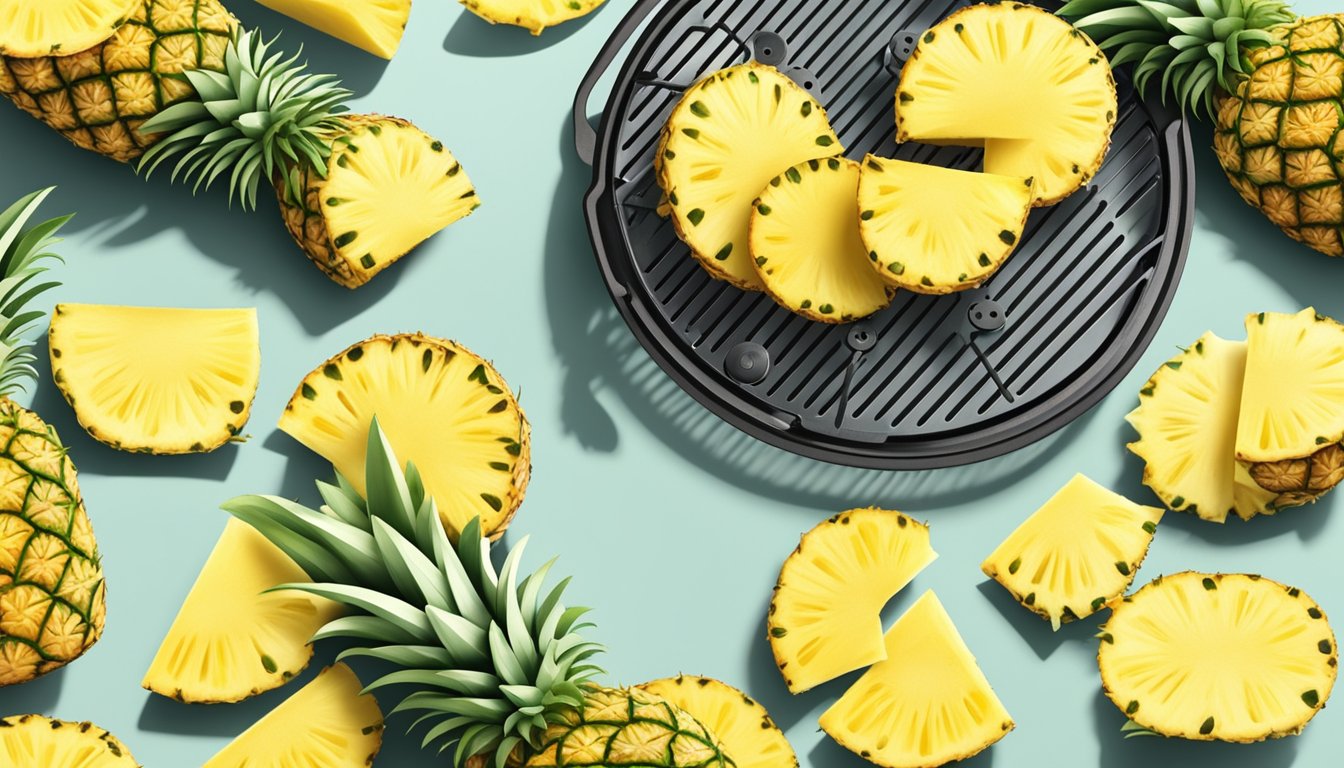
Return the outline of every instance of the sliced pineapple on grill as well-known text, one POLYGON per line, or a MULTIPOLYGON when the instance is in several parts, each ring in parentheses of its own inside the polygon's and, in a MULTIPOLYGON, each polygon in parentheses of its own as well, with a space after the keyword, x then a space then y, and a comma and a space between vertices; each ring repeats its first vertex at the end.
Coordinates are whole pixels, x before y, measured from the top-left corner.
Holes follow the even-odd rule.
POLYGON ((797 768, 798 762, 793 749, 764 707, 743 692, 722 682, 709 678, 680 675, 644 684, 638 687, 669 702, 692 716, 721 741, 725 753, 735 761, 736 768, 797 768))
POLYGON ((522 27, 539 36, 544 29, 587 15, 597 9, 605 0, 459 0, 468 10, 493 24, 504 24, 522 27))
POLYGON ((111 37, 124 20, 130 17, 144 4, 144 0, 4 0, 0 5, 0 56, 30 58, 76 54, 98 45, 111 37))
POLYGON ((411 0, 257 0, 263 5, 293 18, 300 22, 382 58, 391 60, 399 47, 412 7, 411 0))

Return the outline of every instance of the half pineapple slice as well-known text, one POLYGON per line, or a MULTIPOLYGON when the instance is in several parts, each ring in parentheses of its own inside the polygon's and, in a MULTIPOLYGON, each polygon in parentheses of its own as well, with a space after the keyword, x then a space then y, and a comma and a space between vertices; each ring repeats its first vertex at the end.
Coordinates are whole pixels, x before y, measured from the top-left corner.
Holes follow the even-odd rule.
POLYGON ((938 556, 930 545, 928 527, 898 512, 871 508, 847 511, 828 519, 803 536, 799 546, 784 562, 769 610, 768 637, 778 666, 790 691, 799 693, 888 657, 883 641, 880 613, 885 604, 938 556))
POLYGON ((95 439, 123 451, 162 454, 210 452, 238 437, 249 417, 260 376, 260 352, 255 309, 174 309, 77 304, 60 304, 52 316, 49 339, 53 379, 74 410, 79 422, 95 439))
POLYGON ((1049 620, 1056 631, 1064 623, 1091 616, 1126 591, 1145 556, 1164 510, 1136 504, 1079 474, 1009 535, 982 564, 982 571, 1005 587, 1020 603, 1049 620))
POLYGON ((835 741, 874 764, 891 768, 926 768, 968 758, 994 744, 1016 726, 1002 705, 935 594, 929 590, 895 623, 885 636, 886 659, 869 669, 820 719, 821 728, 835 741))
POLYGON ((1246 342, 1227 341, 1209 331, 1181 354, 1163 364, 1140 391, 1140 405, 1126 417, 1141 437, 1127 448, 1145 461, 1144 482, 1169 508, 1198 515, 1201 519, 1223 523, 1230 513, 1244 519, 1272 512, 1276 494, 1257 487, 1234 457, 1237 425, 1246 360, 1246 342))
POLYGON ((1344 479, 1344 449, 1339 444, 1344 437, 1344 326, 1309 309, 1296 314, 1262 313, 1247 317, 1248 353, 1235 445, 1237 460, 1245 464, 1253 481, 1260 487, 1278 495, 1274 503, 1279 508, 1313 502, 1344 479))
POLYGON ((278 427, 332 463, 362 496, 365 491, 365 463, 370 425, 375 416, 401 460, 416 463, 428 493, 435 498, 441 517, 454 538, 471 519, 479 517, 486 536, 501 536, 522 500, 530 474, 529 426, 513 394, 490 363, 454 342, 418 334, 375 337, 355 345, 326 362, 305 378, 286 408, 278 427))
POLYGON ((709 274, 750 291, 763 288, 751 259, 749 231, 753 201, 776 175, 799 163, 843 152, 822 108, 805 90, 774 68, 753 61, 713 73, 687 90, 664 127, 657 163, 657 176, 667 197, 668 209, 677 232, 709 274))
POLYGON ((4 718, 0 722, 0 764, 9 768, 139 768, 140 764, 132 756, 126 746, 110 733, 90 723, 74 723, 50 719, 39 715, 23 715, 4 718))
POLYGON ((111 37, 120 25, 144 4, 144 0, 5 0, 0 6, 0 56, 28 58, 75 54, 93 48, 111 37))
POLYGON ((282 13, 322 32, 384 59, 392 59, 399 47, 412 6, 411 0, 258 0, 262 5, 282 13))
POLYGON ((969 172, 870 156, 864 162, 858 189, 861 236, 871 264, 888 284, 920 293, 945 294, 977 287, 996 272, 1018 246, 1031 206, 1031 185, 1028 179, 969 172))
POLYGON ((493 24, 504 24, 522 27, 539 36, 544 29, 589 14, 600 6, 605 0, 461 0, 462 4, 473 13, 493 24))
POLYGON ((1103 687, 1108 697, 1137 725, 1163 735, 1190 739, 1250 742, 1298 733, 1327 701, 1337 674, 1337 652, 1334 635, 1320 607, 1302 591, 1253 575, 1228 575, 1187 572, 1157 579, 1114 606, 1114 613, 1104 628, 1098 655, 1103 687))
POLYGON ((321 627, 340 613, 338 605, 297 591, 266 592, 278 585, 306 581, 305 572, 253 528, 231 517, 160 647, 142 683, 146 689, 188 703, 236 702, 283 685, 308 666, 313 651, 310 640, 321 627))
POLYGON ((252 726, 204 764, 203 768, 294 768, 298 766, 320 766, 324 768, 364 768, 372 764, 381 746, 383 726, 382 715, 373 696, 361 693, 362 687, 354 673, 345 664, 337 664, 321 672, 316 678, 252 726))
POLYGON ((692 716, 720 740, 726 753, 732 757, 737 768, 797 768, 798 762, 793 749, 764 707, 738 689, 711 678, 681 675, 647 683, 638 687, 669 702, 692 716))
POLYGON ((814 159, 792 167, 773 179, 753 205, 750 223, 750 252, 759 277, 769 295, 787 309, 810 319, 830 323, 848 322, 862 318, 889 306, 893 293, 869 266, 867 252, 860 236, 858 211, 855 205, 860 177, 859 163, 834 156, 823 160, 814 159))
POLYGON ((1118 109, 1114 78, 1106 57, 1090 38, 1052 13, 1025 3, 1006 2, 971 6, 954 13, 924 34, 902 71, 896 99, 897 140, 984 145, 986 172, 1032 179, 1035 205, 1049 205, 1069 196, 1097 173, 1107 152, 1118 109))

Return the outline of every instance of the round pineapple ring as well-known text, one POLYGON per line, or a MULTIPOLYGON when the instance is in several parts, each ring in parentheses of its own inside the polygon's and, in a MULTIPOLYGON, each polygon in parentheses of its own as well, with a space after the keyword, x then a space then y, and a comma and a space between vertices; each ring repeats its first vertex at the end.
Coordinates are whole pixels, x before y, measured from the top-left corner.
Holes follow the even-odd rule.
POLYGON ((1135 724, 1163 735, 1198 740, 1249 742, 1296 734, 1325 706, 1337 675, 1336 639, 1321 608, 1302 591, 1255 575, 1187 572, 1159 578, 1113 606, 1113 614, 1103 629, 1098 657, 1104 692, 1135 724))
POLYGON ((110 733, 90 723, 76 723, 50 719, 39 715, 31 714, 0 719, 0 765, 13 768, 60 768, 75 766, 82 768, 139 768, 139 764, 125 745, 110 733))
POLYGON ((544 29, 587 15, 598 8, 605 0, 461 0, 462 4, 473 13, 492 24, 504 24, 522 27, 531 31, 533 35, 540 35, 544 29))
POLYGON ((722 743, 725 753, 734 760, 737 768, 797 768, 798 762, 792 747, 763 706, 737 688, 710 678, 681 675, 642 684, 639 688, 667 700, 699 721, 722 743))
POLYGON ((118 27, 145 3, 141 0, 4 0, 0 5, 0 55, 24 58, 75 54, 94 47, 110 38, 118 27))

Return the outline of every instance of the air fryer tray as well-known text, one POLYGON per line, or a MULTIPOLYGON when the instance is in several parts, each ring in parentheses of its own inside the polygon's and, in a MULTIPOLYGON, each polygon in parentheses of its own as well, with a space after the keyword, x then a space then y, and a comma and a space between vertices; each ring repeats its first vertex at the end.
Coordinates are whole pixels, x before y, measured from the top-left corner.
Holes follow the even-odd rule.
POLYGON ((968 169, 979 166, 979 151, 894 143, 893 97, 898 70, 920 33, 962 5, 951 0, 640 0, 613 35, 579 88, 575 106, 576 149, 595 171, 584 210, 602 275, 621 314, 646 350, 679 385, 717 415, 757 438, 802 455, 837 463, 884 469, 934 468, 974 462, 1015 450, 1059 429, 1097 403, 1132 368, 1160 325, 1175 291, 1188 247, 1194 195, 1190 137, 1184 122, 1154 101, 1137 98, 1127 77, 1119 72, 1120 112, 1108 159, 1090 186, 1059 205, 1034 211, 1018 252, 981 289, 939 298, 901 292, 890 308, 859 323, 832 327, 796 317, 761 294, 746 293, 707 276, 656 209, 660 192, 651 169, 659 131, 683 89, 709 72, 753 58, 780 68, 824 104, 850 157, 875 154, 968 169), (598 132, 588 122, 591 90, 642 25, 616 77, 598 132))

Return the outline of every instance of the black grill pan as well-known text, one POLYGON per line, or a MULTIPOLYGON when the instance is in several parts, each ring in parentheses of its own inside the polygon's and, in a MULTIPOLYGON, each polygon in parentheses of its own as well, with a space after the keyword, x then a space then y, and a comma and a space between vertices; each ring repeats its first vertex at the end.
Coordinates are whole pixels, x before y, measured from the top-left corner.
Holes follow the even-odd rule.
POLYGON ((946 0, 641 0, 619 26, 579 87, 574 112, 577 151, 594 169, 584 211, 599 266, 616 306, 645 349, 680 386, 717 415, 757 438, 805 456, 841 464, 884 469, 924 469, 971 463, 1015 450, 1059 429, 1096 404, 1131 369, 1156 332, 1176 289, 1189 243, 1194 197, 1191 143, 1186 123, 1154 101, 1137 98, 1127 77, 1119 71, 1120 112, 1109 157, 1092 184, 1059 205, 1034 211, 1019 249, 1002 270, 978 290, 938 298, 901 292, 890 308, 859 323, 832 327, 797 318, 761 294, 750 294, 708 277, 656 209, 660 192, 651 169, 659 131, 683 89, 705 74, 752 58, 776 66, 824 103, 849 156, 861 159, 865 152, 967 169, 979 168, 979 151, 894 143, 893 99, 898 70, 921 32, 966 3, 946 0), (622 62, 596 132, 587 116, 592 90, 638 32, 622 62))

